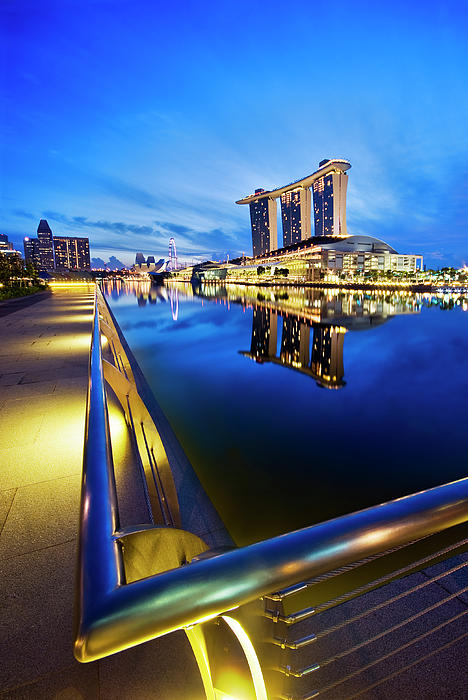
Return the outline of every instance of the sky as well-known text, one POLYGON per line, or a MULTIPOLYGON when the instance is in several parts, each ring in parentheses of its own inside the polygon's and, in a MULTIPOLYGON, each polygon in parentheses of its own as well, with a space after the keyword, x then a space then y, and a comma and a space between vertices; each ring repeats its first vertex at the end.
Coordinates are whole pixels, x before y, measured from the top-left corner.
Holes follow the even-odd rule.
POLYGON ((206 259, 251 252, 249 209, 234 202, 260 186, 269 190, 312 173, 324 157, 350 160, 347 213, 349 233, 381 237, 401 252, 423 254, 428 267, 468 263, 468 7, 467 1, 410 0, 390 2, 299 0, 290 5, 276 0, 254 3, 243 0, 180 0, 176 3, 151 0, 2 0, 0 12, 2 171, 1 228, 21 251, 23 236, 35 234, 40 217, 48 220, 54 234, 88 236, 93 257, 115 256, 131 264, 137 251, 167 258, 169 238, 174 235, 180 259, 206 259))

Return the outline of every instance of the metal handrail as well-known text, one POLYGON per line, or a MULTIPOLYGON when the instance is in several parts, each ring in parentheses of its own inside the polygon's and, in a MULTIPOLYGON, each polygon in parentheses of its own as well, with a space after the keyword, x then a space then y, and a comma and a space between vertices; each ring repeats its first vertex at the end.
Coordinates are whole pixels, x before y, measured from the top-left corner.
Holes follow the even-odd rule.
POLYGON ((78 609, 75 642, 75 657, 82 662, 92 661, 179 629, 189 627, 268 594, 382 551, 440 531, 446 528, 468 521, 468 478, 434 488, 216 556, 205 558, 169 571, 127 584, 125 580, 122 552, 117 538, 118 518, 100 341, 99 315, 96 303, 91 347, 82 489, 80 529, 78 609))

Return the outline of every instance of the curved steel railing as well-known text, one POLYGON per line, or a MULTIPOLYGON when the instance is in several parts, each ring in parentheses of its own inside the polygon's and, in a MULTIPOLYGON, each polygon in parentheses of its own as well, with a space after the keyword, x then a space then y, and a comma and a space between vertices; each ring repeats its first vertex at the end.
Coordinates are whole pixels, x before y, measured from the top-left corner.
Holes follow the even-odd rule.
POLYGON ((80 527, 78 612, 75 641, 75 657, 82 662, 92 661, 168 633, 206 620, 265 595, 388 549, 440 531, 468 520, 468 478, 402 498, 320 524, 209 558, 201 558, 193 563, 130 583, 125 582, 123 555, 119 543, 117 510, 100 343, 99 313, 96 304, 91 347, 80 527))

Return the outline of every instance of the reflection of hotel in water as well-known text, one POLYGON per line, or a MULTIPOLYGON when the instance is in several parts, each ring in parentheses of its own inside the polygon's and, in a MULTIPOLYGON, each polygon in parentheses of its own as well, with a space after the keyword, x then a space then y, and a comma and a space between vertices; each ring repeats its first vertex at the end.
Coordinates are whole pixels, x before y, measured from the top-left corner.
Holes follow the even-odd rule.
POLYGON ((199 297, 225 304, 239 304, 245 309, 252 308, 252 330, 250 350, 240 353, 259 363, 269 362, 301 372, 316 380, 319 386, 334 389, 345 387, 343 354, 345 334, 349 331, 372 329, 384 323, 396 315, 420 313, 424 297, 406 292, 346 292, 288 287, 282 290, 263 289, 260 293, 257 287, 251 287, 210 283, 194 286, 188 283, 177 283, 162 287, 140 282, 114 283, 106 282, 107 293, 116 300, 125 288, 125 294, 135 295, 138 306, 143 307, 147 304, 167 303, 170 308, 174 322, 179 318, 179 290, 183 297, 199 297))
POLYGON ((253 306, 251 349, 240 353, 260 363, 270 362, 294 369, 314 378, 319 386, 334 389, 345 387, 343 354, 344 348, 344 336, 348 331, 369 329, 384 323, 397 314, 418 313, 421 307, 414 296, 389 299, 358 295, 334 296, 314 293, 307 299, 301 297, 302 308, 295 313, 285 309, 295 305, 295 297, 281 300, 264 299, 253 306), (282 322, 281 341, 278 354, 278 327, 282 322))
POLYGON ((279 316, 275 311, 265 308, 253 308, 251 348, 249 352, 240 353, 260 363, 271 362, 295 369, 314 378, 320 386, 336 389, 344 387, 343 346, 344 336, 346 329, 340 326, 321 324, 310 325, 293 316, 283 316, 280 352, 277 356, 277 332, 279 316), (309 347, 312 334, 312 348, 309 347))

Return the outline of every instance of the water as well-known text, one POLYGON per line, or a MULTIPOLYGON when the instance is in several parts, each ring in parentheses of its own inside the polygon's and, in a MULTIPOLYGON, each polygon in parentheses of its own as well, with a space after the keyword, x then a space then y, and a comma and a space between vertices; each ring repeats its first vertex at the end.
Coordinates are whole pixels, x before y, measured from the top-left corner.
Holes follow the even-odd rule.
POLYGON ((286 288, 273 290, 253 287, 204 286, 193 291, 191 285, 173 284, 166 288, 151 287, 148 283, 107 283, 104 289, 113 311, 153 391, 236 544, 243 545, 466 476, 467 472, 466 405, 468 394, 468 302, 462 297, 412 295, 408 293, 350 293, 286 288))

